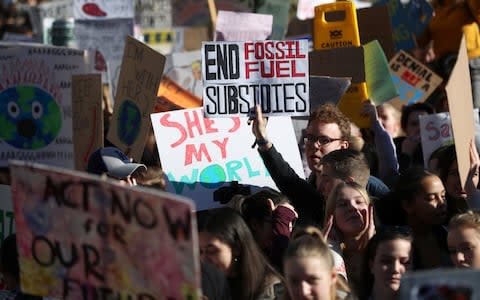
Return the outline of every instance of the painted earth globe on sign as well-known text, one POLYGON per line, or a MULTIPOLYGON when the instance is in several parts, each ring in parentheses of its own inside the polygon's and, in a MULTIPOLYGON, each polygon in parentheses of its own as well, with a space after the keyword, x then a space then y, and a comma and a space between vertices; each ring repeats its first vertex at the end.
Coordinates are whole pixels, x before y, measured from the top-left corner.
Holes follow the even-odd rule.
POLYGON ((0 138, 7 143, 18 149, 35 150, 43 148, 50 144, 59 134, 62 124, 62 119, 59 106, 53 97, 48 93, 42 89, 34 86, 26 85, 17 85, 19 86, 8 88, 0 93, 0 134, 0 138))
POLYGON ((125 100, 121 105, 119 110, 117 126, 118 136, 121 142, 129 146, 133 145, 137 138, 140 132, 141 125, 142 119, 140 110, 136 104, 129 100, 125 100))

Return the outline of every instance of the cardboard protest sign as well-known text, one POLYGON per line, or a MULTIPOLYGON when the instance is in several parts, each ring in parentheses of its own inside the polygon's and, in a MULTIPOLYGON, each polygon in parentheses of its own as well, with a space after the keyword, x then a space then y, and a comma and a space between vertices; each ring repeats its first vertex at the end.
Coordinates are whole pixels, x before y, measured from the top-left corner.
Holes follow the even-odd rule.
POLYGON ((3 241, 7 236, 16 232, 15 225, 13 208, 11 190, 9 185, 0 184, 0 199, 2 199, 0 202, 0 241, 3 241))
POLYGON ((309 96, 310 100, 310 111, 314 110, 316 107, 329 102, 333 103, 337 105, 347 90, 350 85, 350 78, 340 78, 325 76, 310 76, 310 92, 309 96))
POLYGON ((184 89, 201 98, 203 93, 201 58, 202 58, 200 49, 193 51, 188 51, 173 53, 169 56, 167 58, 165 69, 165 75, 169 77, 172 80, 176 82, 184 89))
POLYGON ((116 20, 92 21, 76 21, 74 29, 78 48, 90 50, 94 56, 95 61, 94 68, 94 72, 102 73, 102 83, 109 83, 113 96, 116 93, 118 80, 125 41, 126 37, 133 34, 133 19, 114 19, 116 20))
POLYGON ((428 97, 442 82, 442 78, 429 69, 428 67, 424 65, 407 53, 403 51, 399 51, 390 61, 390 66, 392 78, 399 93, 399 105, 394 105, 400 107, 404 105, 409 105, 418 102, 424 102, 428 97))
POLYGON ((471 269, 434 269, 436 270, 408 272, 403 275, 400 287, 399 300, 418 300, 441 299, 452 299, 475 300, 480 299, 480 287, 478 284, 478 279, 480 275, 480 271, 471 269))
POLYGON ((264 40, 268 38, 272 32, 273 16, 264 14, 252 13, 246 13, 226 11, 219 10, 217 17, 214 39, 216 41, 241 41, 260 40, 264 40))
POLYGON ((162 78, 157 96, 157 100, 154 108, 154 112, 162 112, 181 109, 186 108, 191 108, 202 107, 203 103, 201 98, 198 97, 182 87, 177 83, 169 78, 168 76, 164 75, 162 78))
POLYGON ((141 28, 168 28, 172 26, 172 9, 171 0, 135 0, 135 15, 136 23, 140 25, 141 28))
POLYGON ((208 28, 204 26, 202 27, 187 27, 183 28, 183 49, 186 51, 201 49, 202 43, 203 41, 210 40, 208 29, 208 28))
POLYGON ((473 104, 469 65, 469 60, 464 36, 461 42, 457 60, 445 89, 447 93, 450 114, 451 114, 453 134, 455 139, 456 151, 458 165, 458 169, 462 185, 462 187, 465 185, 470 167, 469 148, 470 140, 474 138, 475 133, 474 124, 474 119, 471 113, 473 110, 473 104))
POLYGON ((76 75, 72 76, 72 102, 73 124, 73 130, 74 134, 73 139, 75 159, 75 168, 85 172, 90 154, 99 148, 103 147, 104 135, 102 103, 102 86, 100 74, 89 74, 87 75, 76 75))
POLYGON ((365 70, 368 94, 370 99, 377 105, 390 100, 398 96, 398 93, 391 77, 389 65, 384 53, 378 41, 375 40, 363 46, 364 48, 365 70))
POLYGON ((115 101, 114 110, 107 137, 109 141, 135 160, 140 161, 145 143, 146 138, 150 128, 149 116, 153 111, 157 94, 165 63, 165 57, 144 44, 129 36, 126 41, 115 101))
POLYGON ((308 42, 304 40, 276 41, 271 41, 233 42, 203 42, 202 47, 202 76, 204 89, 203 94, 204 107, 206 116, 215 117, 246 116, 250 108, 259 103, 264 114, 269 116, 276 115, 305 116, 309 114, 308 47, 308 42))
POLYGON ((134 18, 134 1, 128 0, 118 0, 114 1, 104 0, 73 0, 73 12, 75 20, 101 20, 105 19, 134 18))
POLYGON ((363 45, 375 40, 378 40, 384 53, 389 61, 396 53, 392 32, 392 26, 387 6, 385 5, 380 5, 372 7, 357 10, 357 18, 361 43, 363 45))
MULTIPOLYGON (((204 113, 201 108, 160 113, 151 115, 152 124, 155 134, 157 145, 163 168, 169 179, 167 190, 174 193, 191 197, 196 201, 197 209, 201 210, 219 206, 220 202, 215 202, 212 195, 214 191, 235 181, 241 183, 260 187, 265 186, 276 187, 273 182, 257 150, 250 146, 254 139, 246 118, 237 117, 212 119, 204 118, 204 113)), ((302 165, 290 118, 286 117, 273 117, 268 120, 267 130, 269 134, 269 138, 285 159, 300 177, 304 178, 302 165)))
POLYGON ((191 200, 148 189, 134 188, 122 185, 117 181, 101 179, 97 176, 13 160, 10 166, 12 177, 12 188, 19 254, 21 290, 25 293, 62 299, 98 299, 107 296, 122 299, 197 299, 200 282, 196 223, 191 200))
POLYGON ((9 159, 17 159, 44 163, 69 168, 74 168, 74 161, 72 135, 71 75, 87 72, 88 59, 85 51, 60 47, 36 46, 30 46, 16 46, 0 49, 0 166, 6 166, 9 159))

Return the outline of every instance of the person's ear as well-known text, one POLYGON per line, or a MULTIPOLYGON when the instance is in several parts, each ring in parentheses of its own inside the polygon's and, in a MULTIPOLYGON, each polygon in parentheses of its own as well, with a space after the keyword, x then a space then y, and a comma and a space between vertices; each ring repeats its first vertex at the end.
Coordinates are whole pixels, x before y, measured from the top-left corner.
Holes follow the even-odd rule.
POLYGON ((343 140, 342 142, 341 140, 340 149, 348 149, 350 144, 349 145, 349 141, 343 140))
POLYGON ((332 284, 335 284, 337 281, 338 277, 337 272, 335 268, 332 268, 331 275, 331 280, 332 284))
POLYGON ((351 182, 352 183, 356 182, 354 177, 352 176, 347 176, 345 181, 347 182, 351 182))

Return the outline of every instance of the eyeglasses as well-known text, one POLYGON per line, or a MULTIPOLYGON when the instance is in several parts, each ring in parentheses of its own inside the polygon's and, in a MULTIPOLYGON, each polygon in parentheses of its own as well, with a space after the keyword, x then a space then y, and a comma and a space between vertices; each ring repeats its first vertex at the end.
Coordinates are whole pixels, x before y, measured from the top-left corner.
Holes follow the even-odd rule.
POLYGON ((305 135, 304 140, 303 138, 305 144, 308 145, 313 145, 317 144, 323 146, 335 141, 339 141, 344 139, 340 138, 330 138, 326 136, 318 136, 307 134, 309 135, 305 135))

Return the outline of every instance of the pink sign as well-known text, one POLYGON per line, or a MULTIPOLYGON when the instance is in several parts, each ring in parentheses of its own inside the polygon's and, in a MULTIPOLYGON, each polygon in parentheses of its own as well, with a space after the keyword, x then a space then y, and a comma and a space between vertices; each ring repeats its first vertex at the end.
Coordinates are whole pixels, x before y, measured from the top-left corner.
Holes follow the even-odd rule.
POLYGON ((51 168, 46 166, 15 161, 10 164, 12 179, 12 194, 14 205, 21 274, 21 290, 29 294, 66 299, 197 299, 200 285, 198 251, 195 219, 192 202, 170 194, 129 187, 82 173, 51 168))

